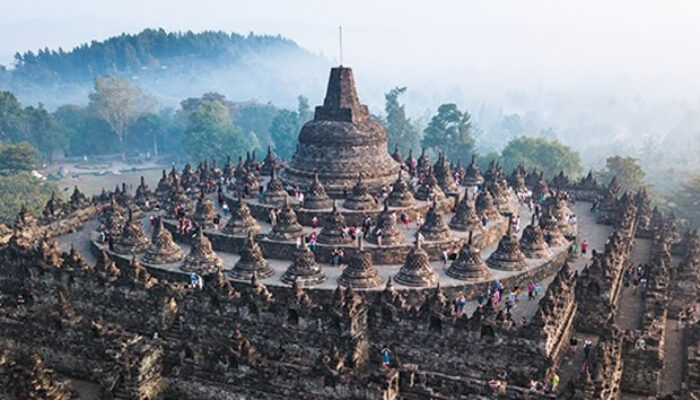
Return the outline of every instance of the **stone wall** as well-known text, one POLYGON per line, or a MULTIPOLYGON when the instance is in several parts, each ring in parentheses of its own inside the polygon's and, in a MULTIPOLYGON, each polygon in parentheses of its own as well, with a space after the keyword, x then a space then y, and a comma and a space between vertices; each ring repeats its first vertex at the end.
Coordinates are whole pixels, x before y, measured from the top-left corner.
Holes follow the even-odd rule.
POLYGON ((624 370, 622 382, 622 387, 625 392, 648 396, 654 396, 660 393, 661 385, 661 375, 664 363, 666 322, 667 318, 669 272, 671 261, 670 246, 668 242, 669 234, 669 225, 665 225, 655 232, 650 267, 648 274, 648 287, 642 289, 642 306, 643 312, 641 328, 639 332, 628 332, 623 343, 624 370))

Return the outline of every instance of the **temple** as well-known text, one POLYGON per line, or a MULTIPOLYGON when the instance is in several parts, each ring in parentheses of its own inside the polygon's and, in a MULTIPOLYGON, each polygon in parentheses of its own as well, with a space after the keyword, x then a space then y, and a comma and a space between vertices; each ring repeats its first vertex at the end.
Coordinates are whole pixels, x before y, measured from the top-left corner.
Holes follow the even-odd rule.
POLYGON ((648 193, 625 193, 615 180, 603 186, 591 174, 581 179, 519 167, 507 172, 497 163, 479 167, 475 157, 465 168, 426 148, 417 160, 396 150, 389 156, 385 132, 358 100, 350 68, 332 68, 325 100, 301 131, 296 153, 287 164, 269 150, 262 161, 253 153, 229 156, 221 170, 209 159, 164 171, 153 192, 143 179, 132 195, 126 184, 88 199, 77 187, 66 200, 56 193, 36 217, 23 206, 14 221, 0 227, 0 399, 242 399, 380 400, 457 399, 545 399, 696 398, 700 390, 700 329, 697 306, 700 295, 700 241, 696 230, 679 233, 679 221, 654 205, 648 193))

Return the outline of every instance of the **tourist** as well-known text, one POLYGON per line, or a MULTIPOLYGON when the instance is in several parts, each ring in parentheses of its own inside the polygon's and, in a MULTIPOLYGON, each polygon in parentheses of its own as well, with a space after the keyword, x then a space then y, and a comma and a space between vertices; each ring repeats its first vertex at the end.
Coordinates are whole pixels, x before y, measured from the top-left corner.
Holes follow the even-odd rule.
POLYGON ((371 217, 367 216, 366 217, 363 222, 363 229, 362 227, 363 238, 366 239, 370 233, 371 223, 371 217))
POLYGON ((357 230, 358 230, 357 226, 353 225, 352 225, 348 228, 348 232, 350 236, 353 241, 357 239, 357 230))
POLYGON ((423 225, 424 221, 423 216, 419 214, 416 218, 416 228, 419 229, 423 225))
POLYGON ((391 360, 392 351, 388 348, 386 347, 381 350, 382 365, 386 367, 389 367, 391 360))
POLYGON ((273 208, 272 207, 269 211, 268 216, 269 222, 272 227, 273 227, 276 225, 277 221, 277 214, 275 209, 273 208))
POLYGON ((315 229, 318 227, 318 218, 315 216, 314 215, 311 221, 311 226, 314 230, 315 229))
POLYGON ((316 248, 317 240, 317 235, 315 231, 313 231, 309 236, 308 245, 312 252, 315 252, 316 248))
POLYGON ((491 296, 493 308, 496 309, 498 309, 499 303, 500 303, 501 295, 499 291, 497 290, 493 292, 491 296))
POLYGON ((587 252, 588 247, 589 245, 587 241, 585 239, 581 244, 581 253, 585 255, 587 252))
POLYGON ((441 259, 443 266, 443 268, 446 268, 447 262, 449 258, 448 252, 445 248, 441 253, 441 259))
POLYGON ((509 299, 505 301, 506 315, 510 316, 511 312, 511 311, 515 306, 515 304, 509 299))
POLYGON ((508 298, 508 300, 514 304, 515 304, 516 299, 517 297, 515 292, 514 291, 510 291, 508 298))
POLYGON ((551 392, 556 393, 559 383, 560 378, 556 372, 553 372, 551 388, 551 392))
POLYGON ((263 201, 264 192, 264 188, 263 185, 260 185, 258 191, 258 201, 261 202, 263 201))
POLYGON ((592 346, 592 342, 590 339, 586 339, 583 346, 584 356, 586 361, 588 361, 590 357, 590 354, 592 346))
POLYGON ((535 288, 535 286, 534 282, 530 282, 528 285, 528 300, 531 300, 535 298, 534 292, 535 288))
POLYGON ((502 368, 499 373, 498 376, 498 378, 502 381, 506 382, 508 378, 508 371, 507 373, 506 369, 502 368))
POLYGON ((514 302, 517 302, 521 292, 519 285, 515 285, 513 291, 515 295, 514 302))
POLYGON ((228 216, 230 211, 229 208, 228 204, 225 201, 222 205, 222 210, 224 215, 227 216, 228 216))
POLYGON ((683 321, 685 318, 685 313, 684 311, 680 311, 678 314, 676 322, 676 331, 678 331, 683 328, 683 321))
POLYGON ((481 223, 484 228, 487 226, 488 220, 486 215, 484 213, 481 218, 481 223))
MULTIPOLYGON (((578 344, 578 340, 576 336, 572 334, 569 340, 569 351, 572 358, 575 357, 576 352, 576 348, 578 344)), ((568 362, 571 363, 572 361, 568 362)))
POLYGON ((375 234, 375 238, 377 243, 377 246, 381 248, 382 244, 382 237, 383 233, 381 228, 377 227, 374 234, 375 234))
POLYGON ((340 265, 342 263, 342 259, 344 254, 342 249, 338 248, 334 248, 332 251, 332 256, 331 261, 332 265, 336 267, 340 265))
POLYGON ((213 219, 214 227, 215 230, 217 230, 219 229, 219 225, 221 221, 221 215, 217 213, 213 219))
POLYGON ((538 284, 536 284, 534 292, 535 297, 539 296, 539 295, 541 291, 541 286, 538 284))
POLYGON ((296 239, 296 247, 297 249, 301 248, 302 242, 303 239, 304 241, 304 236, 302 235, 298 235, 296 239))
POLYGON ((405 229, 408 229, 408 226, 410 222, 410 219, 407 213, 403 212, 400 217, 405 229))
POLYGON ((197 275, 193 271, 190 276, 190 287, 194 288, 195 287, 197 286, 197 279, 198 281, 197 275))
POLYGON ((464 315, 466 312, 466 307, 467 301, 464 295, 460 293, 460 295, 456 300, 456 305, 458 312, 460 315, 464 315))
POLYGON ((419 231, 417 231, 416 234, 417 241, 419 245, 422 245, 424 242, 424 238, 423 234, 419 231))
POLYGON ((300 192, 298 198, 299 202, 303 204, 304 200, 304 193, 302 192, 300 192))

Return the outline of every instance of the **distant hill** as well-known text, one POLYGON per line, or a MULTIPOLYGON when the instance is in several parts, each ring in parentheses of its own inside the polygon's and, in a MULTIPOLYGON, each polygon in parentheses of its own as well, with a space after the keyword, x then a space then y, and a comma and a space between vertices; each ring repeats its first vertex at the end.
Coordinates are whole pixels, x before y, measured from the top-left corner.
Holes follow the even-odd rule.
POLYGON ((0 68, 0 89, 13 91, 24 104, 41 102, 50 109, 66 103, 85 104, 95 76, 114 74, 128 79, 164 104, 175 106, 180 100, 207 92, 217 91, 234 100, 254 100, 294 106, 298 94, 318 97, 323 88, 329 62, 322 57, 311 53, 284 37, 250 34, 246 36, 234 33, 208 31, 199 33, 187 32, 167 32, 162 29, 147 29, 137 34, 124 34, 104 40, 81 45, 69 51, 46 49, 15 54, 14 68, 0 68))

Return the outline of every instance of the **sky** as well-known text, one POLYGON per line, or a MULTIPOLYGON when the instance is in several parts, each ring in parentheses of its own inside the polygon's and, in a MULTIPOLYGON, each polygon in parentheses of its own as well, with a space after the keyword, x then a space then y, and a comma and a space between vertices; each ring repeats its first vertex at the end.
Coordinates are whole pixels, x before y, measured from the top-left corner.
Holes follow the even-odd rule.
POLYGON ((0 0, 0 63, 9 64, 15 51, 61 46, 65 49, 93 39, 101 39, 124 32, 137 32, 147 27, 162 27, 168 30, 217 30, 279 34, 293 39, 306 48, 335 60, 338 56, 338 25, 344 26, 344 63, 367 73, 440 81, 445 73, 464 74, 464 79, 484 73, 514 82, 533 80, 538 84, 569 84, 584 79, 670 80, 697 85, 700 55, 698 51, 700 3, 692 2, 623 0, 611 1, 457 1, 441 0, 409 2, 397 0, 349 1, 321 0, 256 0, 252 1, 216 0, 181 1, 161 0, 82 1, 78 0, 0 0))
MULTIPOLYGON (((0 64, 10 65, 13 53, 43 47, 68 49, 89 40, 100 40, 124 32, 135 33, 149 27, 177 31, 223 30, 241 33, 278 34, 292 39, 305 48, 338 63, 338 27, 343 26, 343 64, 353 67, 360 96, 374 111, 382 109, 384 93, 394 86, 409 86, 405 101, 411 116, 427 116, 442 102, 453 101, 475 113, 486 104, 503 112, 529 113, 534 109, 541 124, 563 130, 583 121, 608 126, 617 135, 663 135, 689 110, 700 111, 700 22, 700 2, 684 1, 605 0, 567 1, 436 0, 424 1, 388 0, 250 0, 199 0, 195 1, 157 0, 82 1, 78 0, 0 0, 0 64)), ((314 105, 322 99, 310 99, 314 105)))

